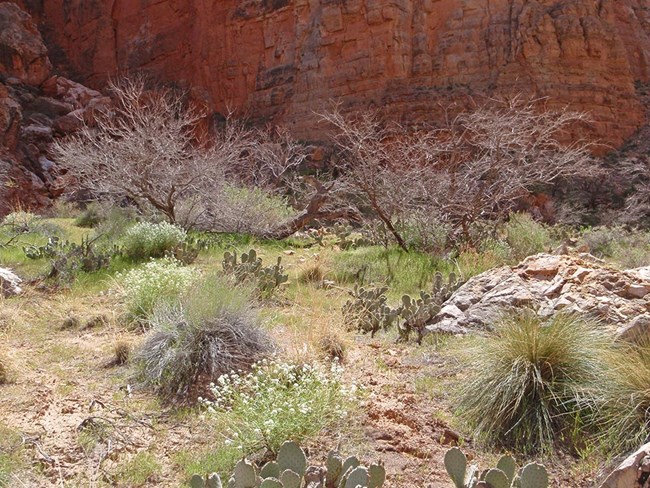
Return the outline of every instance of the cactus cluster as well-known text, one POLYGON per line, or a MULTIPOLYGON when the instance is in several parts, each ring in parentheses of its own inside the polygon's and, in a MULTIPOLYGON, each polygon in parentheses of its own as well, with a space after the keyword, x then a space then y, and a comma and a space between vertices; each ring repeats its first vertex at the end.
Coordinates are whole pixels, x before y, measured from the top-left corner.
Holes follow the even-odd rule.
POLYGON ((347 301, 343 308, 343 313, 344 317, 350 324, 354 324, 359 331, 365 333, 370 333, 372 337, 381 329, 388 329, 396 320, 399 314, 398 310, 387 305, 387 298, 385 294, 388 289, 387 287, 369 288, 360 287, 356 284, 354 289, 348 292, 352 298, 347 301))
POLYGON ((441 308, 441 302, 437 296, 421 291, 419 298, 413 298, 408 295, 402 296, 402 305, 397 309, 399 316, 403 321, 398 323, 399 340, 407 342, 412 331, 417 334, 417 342, 420 344, 424 335, 425 327, 439 312, 441 308))
POLYGON ((467 458, 459 448, 455 447, 447 451, 444 460, 445 467, 456 488, 548 488, 548 474, 544 466, 536 463, 527 464, 518 473, 514 457, 506 455, 500 458, 496 468, 480 471, 477 465, 467 465, 467 458))
MULTIPOLYGON (((362 466, 355 456, 345 459, 336 451, 330 452, 325 468, 308 467, 306 454, 296 443, 288 441, 281 446, 276 461, 271 461, 264 465, 258 473, 256 467, 245 459, 241 460, 235 467, 234 471, 227 484, 226 488, 301 488, 307 486, 311 488, 381 488, 385 480, 385 470, 381 464, 374 464, 369 467, 362 466)), ((192 488, 222 488, 222 482, 217 474, 212 474, 206 477, 199 475, 194 475, 189 483, 192 488)))
POLYGON ((443 278, 443 275, 439 272, 435 273, 432 289, 432 293, 441 304, 448 300, 456 289, 457 289, 462 285, 462 281, 458 279, 455 273, 450 273, 446 282, 443 278))
POLYGON ((271 266, 263 266, 262 261, 253 248, 248 252, 242 253, 238 262, 238 257, 236 252, 225 252, 222 264, 224 272, 233 276, 238 283, 248 282, 254 284, 262 297, 270 297, 273 291, 288 281, 288 274, 285 273, 284 268, 281 264, 281 257, 278 257, 275 265, 271 266))

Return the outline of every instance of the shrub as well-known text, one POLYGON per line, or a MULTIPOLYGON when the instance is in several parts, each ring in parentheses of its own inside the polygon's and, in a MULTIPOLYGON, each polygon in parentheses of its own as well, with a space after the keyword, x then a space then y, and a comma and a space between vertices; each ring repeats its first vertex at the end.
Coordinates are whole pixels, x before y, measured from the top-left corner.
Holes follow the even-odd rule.
POLYGON ((75 225, 79 227, 88 228, 93 228, 97 226, 102 220, 102 213, 101 209, 98 204, 93 202, 87 205, 85 209, 76 217, 75 221, 75 225))
POLYGON ((347 417, 355 396, 355 387, 346 388, 341 380, 342 368, 335 362, 328 368, 306 364, 294 364, 275 361, 261 361, 249 374, 233 373, 220 377, 212 389, 214 401, 204 401, 209 411, 230 428, 228 442, 240 446, 244 454, 251 453, 265 447, 275 454, 286 440, 300 441, 338 423, 347 417))
POLYGON ((274 195, 259 188, 252 188, 224 185, 214 215, 206 222, 208 229, 227 232, 245 233, 258 236, 263 235, 275 228, 295 214, 293 210, 288 204, 285 198, 274 195))
POLYGON ((178 261, 172 258, 151 261, 138 268, 133 269, 123 275, 118 273, 117 279, 121 287, 128 311, 132 319, 146 319, 150 317, 156 305, 162 302, 169 302, 177 299, 198 277, 198 271, 181 265, 178 261))
POLYGON ((172 399, 185 396, 190 392, 190 388, 200 380, 208 383, 233 370, 247 370, 256 361, 270 354, 274 349, 273 341, 265 330, 261 328, 259 316, 250 305, 250 291, 240 287, 234 287, 228 282, 212 276, 193 287, 178 304, 158 307, 150 318, 152 330, 135 357, 135 361, 139 368, 141 382, 154 388, 163 398, 172 399))
POLYGON ((13 212, 5 216, 2 222, 2 224, 10 228, 11 231, 25 233, 33 231, 41 218, 30 212, 21 211, 13 212))
POLYGON ((635 232, 628 231, 621 227, 598 227, 586 231, 582 237, 582 241, 588 248, 590 253, 600 258, 607 259, 614 262, 621 267, 626 269, 650 265, 650 233, 637 231, 635 232))
POLYGON ((552 243, 549 231, 544 225, 534 220, 529 214, 523 213, 513 213, 505 226, 506 241, 510 248, 513 258, 519 261, 529 256, 548 250, 552 243))
POLYGON ((494 325, 494 330, 478 340, 467 352, 469 371, 460 388, 459 407, 461 414, 486 440, 527 452, 548 448, 580 418, 581 412, 589 409, 586 393, 603 372, 602 356, 609 350, 610 339, 592 323, 575 315, 559 314, 547 319, 541 317, 531 310, 524 310, 503 315, 494 325))
POLYGON ((613 452, 623 452, 633 449, 646 442, 650 435, 650 386, 648 382, 650 375, 650 339, 645 339, 636 344, 629 344, 621 345, 609 358, 606 379, 602 393, 602 406, 596 419, 596 427, 603 428, 604 432, 602 438, 606 447, 613 452))
POLYGON ((133 260, 141 260, 149 258, 159 258, 171 253, 186 240, 187 236, 186 231, 175 225, 165 222, 157 223, 141 222, 128 229, 125 233, 121 242, 124 255, 133 260))

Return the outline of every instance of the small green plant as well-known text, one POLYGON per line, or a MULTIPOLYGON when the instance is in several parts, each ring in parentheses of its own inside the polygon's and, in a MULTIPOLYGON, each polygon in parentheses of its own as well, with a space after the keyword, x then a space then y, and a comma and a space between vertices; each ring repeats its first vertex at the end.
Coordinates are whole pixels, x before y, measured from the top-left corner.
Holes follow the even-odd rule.
POLYGON ((367 288, 356 286, 348 293, 352 296, 345 304, 342 311, 345 321, 352 327, 363 333, 370 333, 372 338, 379 330, 386 330, 394 324, 399 315, 399 310, 391 307, 387 303, 387 298, 386 293, 389 287, 367 288))
MULTIPOLYGON (((254 465, 244 459, 237 463, 228 483, 231 488, 301 488, 303 484, 311 486, 310 482, 325 488, 381 488, 385 481, 386 473, 382 463, 373 464, 368 467, 362 466, 355 456, 344 458, 338 451, 331 451, 328 456, 325 469, 313 467, 308 468, 307 455, 295 442, 287 441, 282 445, 277 454, 277 460, 266 463, 259 472, 254 465)), ((194 475, 189 485, 193 488, 214 488, 221 487, 222 483, 218 474, 214 473, 206 476, 194 475)))
POLYGON ((489 469, 481 472, 476 464, 468 466, 465 454, 459 448, 455 447, 445 453, 444 463, 446 470, 456 488, 547 488, 549 480, 547 471, 543 465, 535 463, 526 464, 518 473, 514 458, 507 456, 501 457, 497 464, 496 468, 489 469))
POLYGON ((262 298, 268 298, 282 285, 288 282, 288 275, 285 273, 284 268, 281 264, 281 257, 278 257, 275 265, 271 266, 263 266, 262 260, 253 248, 248 252, 242 253, 239 262, 236 252, 225 252, 222 263, 224 273, 234 277, 237 284, 248 284, 255 286, 262 298))
POLYGON ((559 313, 549 318, 540 317, 534 310, 525 309, 520 311, 505 314, 494 323, 494 329, 465 350, 469 369, 459 384, 458 396, 459 408, 462 417, 475 427, 477 433, 492 442, 524 452, 530 452, 551 447, 555 441, 571 433, 593 406, 589 396, 593 386, 604 374, 603 360, 610 348, 611 338, 594 323, 579 316, 559 313))
POLYGON ((228 427, 228 444, 238 445, 244 454, 250 454, 264 447, 275 454, 283 443, 291 439, 298 441, 318 434, 322 429, 336 426, 348 416, 356 398, 356 386, 345 387, 342 378, 342 368, 334 361, 328 369, 319 365, 285 363, 275 360, 262 360, 247 374, 233 373, 221 376, 211 390, 214 399, 203 402, 209 412, 214 415, 215 420, 228 427))
POLYGON ((174 251, 186 241, 187 233, 181 227, 165 222, 158 223, 142 222, 134 225, 127 230, 121 240, 121 245, 122 253, 128 258, 135 261, 139 261, 151 258, 161 258, 168 255, 173 255, 174 251))
POLYGON ((116 278, 125 301, 127 309, 132 320, 148 319, 153 312, 156 305, 162 302, 173 302, 199 278, 199 272, 194 269, 182 266, 180 262, 172 258, 166 258, 159 260, 153 260, 124 274, 118 274, 116 278))
POLYGON ((138 453, 131 459, 125 463, 118 466, 114 476, 120 485, 131 487, 141 486, 148 482, 161 468, 160 464, 152 453, 144 451, 138 453))
POLYGON ((506 241, 511 250, 512 256, 517 262, 531 255, 546 251, 552 246, 552 241, 550 233, 547 227, 536 221, 528 213, 513 213, 505 226, 506 241))
POLYGON ((140 382, 152 387, 165 399, 174 400, 188 396, 193 385, 205 386, 229 371, 248 370, 254 362, 270 355, 275 350, 273 340, 261 325, 260 317, 250 304, 250 292, 244 288, 232 286, 221 278, 213 276, 206 278, 187 291, 178 304, 157 307, 149 319, 151 330, 134 358, 139 372, 140 382))

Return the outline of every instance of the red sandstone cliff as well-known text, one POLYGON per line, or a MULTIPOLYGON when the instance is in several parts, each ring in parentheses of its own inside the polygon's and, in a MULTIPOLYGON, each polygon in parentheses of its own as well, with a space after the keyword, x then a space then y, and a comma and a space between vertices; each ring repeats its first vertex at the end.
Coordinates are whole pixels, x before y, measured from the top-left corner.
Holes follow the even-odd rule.
POLYGON ((19 0, 38 20, 57 66, 98 88, 107 77, 120 71, 144 69, 163 79, 190 86, 219 112, 227 106, 246 108, 251 116, 270 117, 294 126, 299 136, 316 137, 313 112, 332 98, 341 98, 349 107, 386 106, 396 117, 434 118, 449 101, 478 95, 521 92, 550 97, 556 103, 590 111, 596 121, 596 132, 607 142, 618 146, 643 120, 644 109, 635 91, 635 82, 650 82, 650 0, 45 0, 19 0))

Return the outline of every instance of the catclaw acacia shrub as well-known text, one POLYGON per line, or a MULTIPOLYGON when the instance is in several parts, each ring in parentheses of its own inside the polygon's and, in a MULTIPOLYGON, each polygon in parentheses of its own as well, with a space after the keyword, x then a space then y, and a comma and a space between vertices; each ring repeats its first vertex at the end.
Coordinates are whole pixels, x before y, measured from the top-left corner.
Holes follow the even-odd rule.
POLYGON ((476 338, 474 345, 466 351, 468 371, 459 386, 458 404, 460 414, 486 441, 527 453, 546 449, 571 432, 593 408, 592 394, 605 369, 603 359, 611 348, 611 338, 594 323, 579 316, 559 313, 549 318, 540 317, 534 310, 525 309, 503 315, 495 322, 493 330, 484 337, 476 338))
POLYGON ((635 344, 629 343, 618 344, 617 348, 608 358, 608 367, 604 379, 602 394, 599 398, 602 403, 594 422, 596 427, 602 429, 601 440, 608 450, 619 453, 634 449, 647 442, 650 434, 650 339, 645 338, 635 344))
POLYGON ((199 278, 199 271, 189 267, 183 267, 180 262, 173 258, 166 258, 159 260, 153 260, 124 274, 118 274, 116 278, 125 301, 127 309, 131 319, 136 320, 148 319, 153 312, 155 307, 162 302, 173 302, 199 278))
POLYGON ((231 370, 249 370, 252 364, 274 352, 275 346, 269 334, 262 326, 260 316, 252 306, 250 289, 234 286, 220 277, 209 276, 190 288, 177 304, 157 307, 149 320, 151 330, 135 358, 141 383, 154 388, 164 399, 173 400, 187 396, 194 384, 200 387, 199 380, 206 385, 231 370))
POLYGON ((127 229, 121 241, 122 251, 126 257, 136 261, 151 258, 160 258, 173 251, 187 239, 187 232, 183 229, 173 224, 165 222, 155 223, 145 222, 141 222, 127 229))
POLYGON ((249 374, 234 372, 221 376, 211 388, 214 400, 202 400, 209 413, 230 430, 225 444, 239 446, 244 455, 265 448, 275 453, 286 440, 300 441, 311 436, 318 435, 323 429, 335 426, 346 419, 354 405, 357 393, 355 385, 346 386, 342 379, 342 368, 336 361, 327 366, 287 363, 276 360, 259 362, 249 374))

